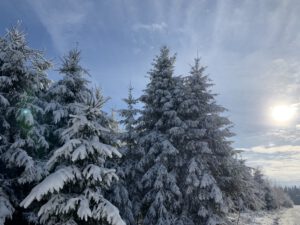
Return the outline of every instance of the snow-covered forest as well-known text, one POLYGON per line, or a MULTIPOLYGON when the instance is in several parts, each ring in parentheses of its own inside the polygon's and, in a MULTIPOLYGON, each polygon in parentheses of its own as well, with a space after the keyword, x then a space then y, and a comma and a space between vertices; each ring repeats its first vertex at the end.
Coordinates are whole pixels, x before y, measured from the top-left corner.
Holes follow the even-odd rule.
POLYGON ((14 26, 0 40, 0 218, 0 225, 44 224, 49 225, 91 225, 96 224, 129 225, 229 225, 233 223, 228 216, 234 213, 265 210, 273 210, 283 207, 292 207, 293 203, 281 188, 273 187, 259 169, 248 167, 232 146, 231 122, 224 115, 225 108, 218 104, 211 88, 213 84, 199 58, 195 58, 189 71, 183 76, 177 76, 174 72, 176 57, 168 47, 162 47, 154 58, 142 96, 135 96, 133 87, 129 88, 128 95, 123 98, 128 108, 118 110, 121 120, 117 120, 102 108, 109 99, 89 81, 88 70, 81 63, 80 50, 75 48, 64 55, 59 68, 54 68, 42 51, 31 48, 26 41, 26 37, 20 28, 14 26), (51 70, 61 74, 61 79, 52 83, 47 74, 51 70))

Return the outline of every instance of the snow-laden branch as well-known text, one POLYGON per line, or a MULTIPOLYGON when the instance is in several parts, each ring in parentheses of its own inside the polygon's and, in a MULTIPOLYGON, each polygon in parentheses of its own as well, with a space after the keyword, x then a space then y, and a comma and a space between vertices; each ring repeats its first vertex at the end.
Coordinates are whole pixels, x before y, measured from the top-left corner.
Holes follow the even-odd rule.
POLYGON ((27 208, 34 200, 40 201, 44 195, 45 195, 50 192, 51 193, 57 192, 62 189, 67 182, 69 182, 73 181, 77 178, 81 178, 81 174, 78 168, 74 166, 68 166, 70 167, 65 167, 58 170, 47 177, 39 184, 35 187, 34 187, 30 193, 20 204, 20 206, 27 208))

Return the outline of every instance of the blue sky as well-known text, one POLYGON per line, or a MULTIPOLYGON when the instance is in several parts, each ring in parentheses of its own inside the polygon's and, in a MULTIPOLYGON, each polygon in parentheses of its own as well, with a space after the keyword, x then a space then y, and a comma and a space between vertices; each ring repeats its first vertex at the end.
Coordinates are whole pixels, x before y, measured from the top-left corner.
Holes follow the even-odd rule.
MULTIPOLYGON (((82 63, 90 72, 93 83, 102 88, 105 95, 112 98, 106 107, 107 111, 113 108, 118 109, 123 106, 121 99, 126 96, 129 82, 135 87, 135 93, 138 97, 147 82, 147 72, 151 67, 152 58, 159 52, 159 47, 165 44, 171 48, 172 52, 177 52, 176 75, 183 75, 187 73, 197 53, 201 56, 203 64, 207 66, 207 72, 215 84, 213 91, 219 94, 217 101, 228 109, 228 115, 235 125, 233 129, 236 134, 234 147, 244 149, 246 152, 243 157, 248 159, 249 165, 260 166, 271 179, 284 184, 300 184, 300 165, 299 114, 287 124, 276 124, 270 117, 270 107, 280 104, 299 106, 300 56, 300 2, 296 0, 249 0, 239 1, 229 0, 225 1, 207 0, 100 0, 0 0, 0 33, 4 35, 5 29, 21 21, 30 45, 36 48, 45 50, 47 57, 53 61, 56 69, 59 64, 60 57, 77 44, 82 51, 82 63)), ((50 77, 55 80, 59 78, 56 72, 50 72, 50 77)))

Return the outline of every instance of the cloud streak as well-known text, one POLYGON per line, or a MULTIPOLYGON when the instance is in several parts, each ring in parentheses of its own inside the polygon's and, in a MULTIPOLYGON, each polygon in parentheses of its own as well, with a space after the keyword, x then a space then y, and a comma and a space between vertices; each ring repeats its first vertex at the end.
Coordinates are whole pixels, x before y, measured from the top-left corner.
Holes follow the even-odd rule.
POLYGON ((137 32, 138 31, 142 31, 157 32, 161 32, 167 29, 167 24, 165 22, 161 22, 161 23, 144 24, 138 23, 139 24, 134 24, 132 28, 133 30, 137 32))
POLYGON ((53 43, 56 48, 60 53, 64 53, 70 48, 75 46, 75 44, 80 38, 80 32, 87 20, 88 13, 92 8, 92 4, 86 1, 73 0, 69 0, 61 2, 54 1, 40 0, 28 0, 28 2, 32 7, 36 13, 41 22, 44 26, 50 35, 52 39, 53 43))

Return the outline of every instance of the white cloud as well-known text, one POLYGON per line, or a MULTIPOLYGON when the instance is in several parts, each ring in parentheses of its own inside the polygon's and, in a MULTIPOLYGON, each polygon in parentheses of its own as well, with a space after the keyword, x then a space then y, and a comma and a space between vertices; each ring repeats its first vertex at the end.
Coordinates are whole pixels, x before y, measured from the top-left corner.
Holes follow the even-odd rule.
POLYGON ((135 31, 140 31, 142 30, 152 32, 161 32, 167 29, 167 24, 165 22, 161 22, 161 23, 143 24, 139 23, 138 24, 134 24, 132 28, 135 31))
POLYGON ((243 149, 244 153, 241 155, 246 159, 246 163, 250 166, 255 167, 260 167, 268 177, 272 180, 284 185, 300 185, 300 146, 286 145, 281 146, 270 146, 272 147, 264 146, 257 146, 247 149, 243 149))
POLYGON ((286 145, 282 146, 257 146, 250 149, 251 152, 260 153, 266 153, 270 154, 279 153, 296 153, 300 154, 300 146, 286 145))

